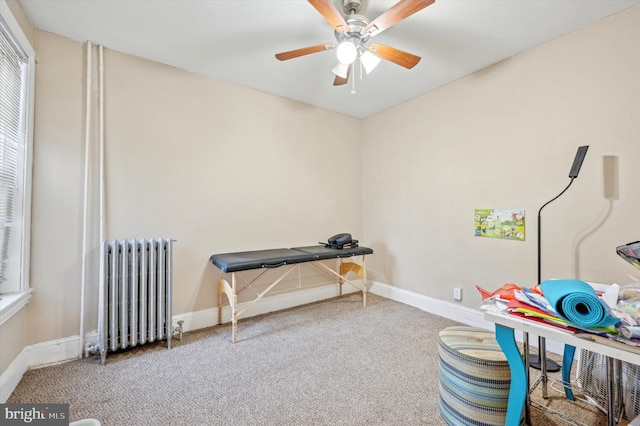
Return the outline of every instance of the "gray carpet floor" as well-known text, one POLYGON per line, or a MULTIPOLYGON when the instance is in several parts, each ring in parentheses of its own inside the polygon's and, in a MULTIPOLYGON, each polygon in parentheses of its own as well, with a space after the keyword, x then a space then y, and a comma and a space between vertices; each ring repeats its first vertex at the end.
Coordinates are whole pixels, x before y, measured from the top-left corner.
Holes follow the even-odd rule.
MULTIPOLYGON (((147 345, 120 353, 110 353, 104 366, 94 357, 28 371, 7 402, 12 403, 69 403, 71 420, 96 417, 104 426, 155 425, 445 425, 438 408, 438 331, 457 323, 409 306, 370 294, 367 307, 363 309, 360 295, 356 294, 239 321, 238 343, 232 344, 230 324, 185 333, 183 341, 173 340, 173 348, 167 351, 165 342, 147 345)), ((544 401, 536 392, 533 399, 589 426, 606 424, 605 416, 591 405, 570 403, 555 395, 544 401)), ((532 409, 532 424, 550 426, 567 423, 545 410, 532 409)))

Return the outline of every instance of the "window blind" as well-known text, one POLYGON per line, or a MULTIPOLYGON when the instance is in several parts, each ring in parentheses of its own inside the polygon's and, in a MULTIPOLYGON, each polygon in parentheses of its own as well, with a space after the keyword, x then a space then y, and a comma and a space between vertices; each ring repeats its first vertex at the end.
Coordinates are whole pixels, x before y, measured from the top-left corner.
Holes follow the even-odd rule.
POLYGON ((18 190, 20 153, 21 139, 25 133, 23 114, 24 109, 25 79, 27 60, 24 54, 17 48, 4 23, 0 19, 0 284, 6 280, 9 251, 9 246, 14 220, 14 205, 18 190))

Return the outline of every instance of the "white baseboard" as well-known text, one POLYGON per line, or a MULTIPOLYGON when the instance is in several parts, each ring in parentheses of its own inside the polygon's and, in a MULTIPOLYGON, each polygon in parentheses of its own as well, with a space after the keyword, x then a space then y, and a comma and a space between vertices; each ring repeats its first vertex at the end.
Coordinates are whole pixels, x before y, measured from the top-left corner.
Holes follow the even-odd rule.
POLYGON ((378 282, 372 282, 369 287, 371 293, 418 308, 424 311, 468 325, 488 329, 493 329, 493 323, 484 320, 484 315, 482 311, 466 307, 458 303, 449 302, 416 293, 378 282))
MULTIPOLYGON (((458 303, 450 302, 433 298, 378 282, 370 282, 369 291, 374 294, 412 306, 427 312, 471 326, 479 327, 489 330, 494 330, 494 323, 485 320, 483 311, 477 309, 469 308, 458 303)), ((546 340, 546 347, 547 351, 557 354, 562 354, 564 349, 564 345, 555 341, 546 340)), ((523 339, 521 332, 516 332, 516 340, 522 343, 523 339)), ((537 339, 530 339, 530 345, 534 347, 538 346, 537 339)))
MULTIPOLYGON (((27 370, 67 361, 78 359, 83 349, 79 336, 71 336, 66 338, 39 343, 25 347, 8 368, 0 375, 0 402, 4 403, 27 370)), ((466 307, 460 304, 436 299, 375 281, 369 283, 369 291, 374 294, 409 305, 430 313, 468 325, 493 330, 494 324, 484 320, 484 314, 480 310, 466 307)), ((339 296, 339 285, 335 284, 308 288, 288 293, 284 293, 264 298, 250 309, 242 318, 247 318, 339 296)), ((173 315, 173 327, 177 326, 177 321, 184 321, 182 331, 186 332, 217 325, 217 307, 199 311, 173 315)), ((562 353, 563 347, 555 342, 547 341, 547 350, 556 353, 562 353)), ((88 332, 85 338, 85 343, 97 343, 97 331, 88 332)), ((222 314, 223 323, 229 322, 231 318, 230 306, 224 306, 222 314)), ((349 285, 343 285, 343 294, 355 293, 357 289, 349 285)), ((244 309, 250 302, 238 303, 238 310, 244 309)), ((537 342, 531 341, 532 346, 537 346, 537 342)), ((518 341, 522 341, 521 335, 517 336, 518 341)))
POLYGON ((35 368, 58 363, 79 358, 79 351, 80 339, 78 335, 56 340, 39 343, 27 347, 28 351, 29 368, 35 368))
MULTIPOLYGON (((289 292, 263 298, 244 314, 240 318, 246 318, 264 314, 332 298, 339 296, 339 284, 331 284, 289 292)), ((174 326, 176 326, 178 321, 183 321, 183 331, 185 332, 210 327, 217 325, 218 307, 198 311, 175 315, 173 317, 174 326)), ((231 310, 229 305, 225 305, 222 310, 222 322, 225 323, 231 321, 231 310)), ((343 287, 343 294, 348 294, 360 291, 354 287, 344 284, 343 287)), ((238 311, 241 311, 248 306, 251 302, 238 303, 238 311)), ((358 280, 353 281, 358 284, 358 280)))
MULTIPOLYGON (((25 346, 9 367, 0 376, 0 403, 5 403, 7 399, 13 391, 27 370, 74 360, 80 358, 81 341, 79 336, 71 336, 65 338, 38 343, 33 345, 25 346)), ((85 343, 97 341, 97 331, 92 331, 86 335, 85 343)))
POLYGON ((28 361, 28 349, 26 346, 2 374, 0 377, 0 403, 5 403, 28 369, 29 368, 28 361))

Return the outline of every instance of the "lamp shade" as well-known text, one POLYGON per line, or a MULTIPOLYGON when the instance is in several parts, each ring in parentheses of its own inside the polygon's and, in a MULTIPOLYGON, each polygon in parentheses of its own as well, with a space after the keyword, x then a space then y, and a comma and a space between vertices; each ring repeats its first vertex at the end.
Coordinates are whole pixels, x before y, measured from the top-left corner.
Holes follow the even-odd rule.
POLYGON ((332 72, 336 75, 342 78, 347 78, 348 76, 349 64, 339 62, 332 68, 332 72))
POLYGON ((368 75, 380 62, 382 59, 369 51, 365 51, 360 57, 360 61, 366 72, 368 75))
POLYGON ((352 64, 356 60, 358 52, 355 44, 351 41, 347 40, 340 43, 337 48, 337 58, 341 63, 346 64, 352 64))

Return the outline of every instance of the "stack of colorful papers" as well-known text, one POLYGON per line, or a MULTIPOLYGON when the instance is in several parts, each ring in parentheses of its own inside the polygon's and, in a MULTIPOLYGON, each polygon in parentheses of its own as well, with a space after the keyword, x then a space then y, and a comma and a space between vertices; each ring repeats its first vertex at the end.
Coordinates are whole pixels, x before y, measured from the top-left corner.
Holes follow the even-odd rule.
POLYGON ((556 327, 570 333, 575 333, 581 331, 603 335, 617 334, 617 330, 615 326, 611 325, 600 327, 582 327, 572 323, 560 316, 548 302, 545 297, 527 288, 523 288, 521 292, 518 290, 514 291, 514 299, 507 304, 507 309, 510 314, 556 327))

